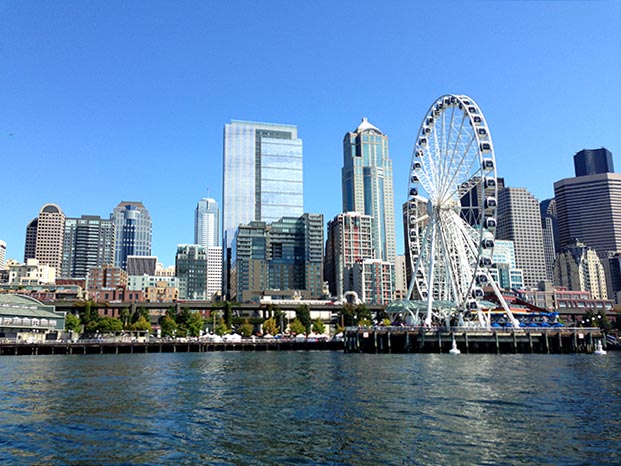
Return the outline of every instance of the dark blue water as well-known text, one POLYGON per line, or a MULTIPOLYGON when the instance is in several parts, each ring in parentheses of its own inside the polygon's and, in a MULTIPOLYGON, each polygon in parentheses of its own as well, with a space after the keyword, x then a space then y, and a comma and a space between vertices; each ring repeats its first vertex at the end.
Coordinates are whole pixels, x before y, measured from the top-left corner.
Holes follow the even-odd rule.
POLYGON ((0 464, 238 464, 621 464, 621 352, 605 356, 583 355, 367 355, 332 352, 229 353, 6 357, 0 358, 0 464))

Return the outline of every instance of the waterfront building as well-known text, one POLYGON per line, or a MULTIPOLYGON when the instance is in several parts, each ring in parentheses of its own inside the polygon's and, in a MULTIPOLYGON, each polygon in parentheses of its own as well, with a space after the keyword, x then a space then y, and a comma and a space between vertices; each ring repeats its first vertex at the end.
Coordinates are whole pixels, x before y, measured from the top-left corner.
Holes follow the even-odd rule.
POLYGON ((226 295, 230 293, 231 249, 236 230, 241 225, 246 225, 252 221, 272 222, 286 216, 296 217, 303 215, 303 142, 298 137, 297 126, 233 120, 224 127, 222 214, 223 248, 223 290, 226 295))
POLYGON ((188 300, 207 300, 207 251, 203 246, 194 244, 182 244, 177 246, 177 250, 175 264, 176 274, 179 280, 179 299, 188 300))
POLYGON ((362 303, 369 304, 377 304, 386 305, 393 301, 393 297, 395 285, 394 263, 377 259, 364 259, 356 261, 352 268, 353 284, 353 289, 357 294, 362 303))
POLYGON ((55 306, 45 305, 32 297, 15 294, 0 294, 0 335, 6 340, 33 343, 46 343, 47 333, 63 331, 65 327, 65 313, 55 312, 55 306))
POLYGON ((149 212, 141 202, 125 201, 121 201, 114 209, 111 216, 115 226, 115 252, 114 265, 126 269, 127 265, 127 257, 131 255, 142 256, 151 256, 152 232, 152 222, 149 212))
POLYGON ((516 268, 522 269, 524 278, 524 287, 533 288, 546 279, 546 269, 539 203, 535 197, 524 188, 516 188, 506 187, 499 191, 498 208, 498 225, 496 233, 497 239, 514 241, 516 268))
POLYGON ((41 265, 48 265, 55 268, 57 274, 60 274, 62 264, 65 216, 60 207, 54 204, 46 204, 41 209, 38 216, 35 245, 35 257, 41 265))
POLYGON ((364 118, 354 132, 349 132, 344 136, 343 145, 342 191, 344 212, 359 212, 373 217, 373 229, 374 257, 394 264, 396 252, 392 171, 392 163, 388 151, 388 137, 364 118))
POLYGON ((1 240, 0 241, 0 269, 4 269, 6 264, 6 255, 7 245, 5 241, 1 240))
MULTIPOLYGON (((549 311, 557 311, 565 316, 563 318, 571 318, 579 321, 584 314, 589 310, 597 313, 600 311, 610 311, 613 306, 612 300, 606 299, 597 299, 593 297, 589 291, 577 291, 569 290, 565 287, 558 286, 554 286, 549 282, 545 281, 540 283, 538 287, 530 290, 518 290, 517 297, 526 302, 549 311)), ((566 321, 566 325, 572 326, 577 324, 566 321)))
POLYGON ((284 217, 270 224, 254 221, 239 227, 234 240, 232 250, 231 289, 232 297, 240 302, 257 301, 265 294, 271 295, 275 292, 289 294, 293 292, 302 299, 316 299, 321 297, 323 293, 322 271, 323 267, 323 215, 306 213, 299 217, 284 217))
POLYGON ((328 284, 331 295, 342 301, 345 292, 354 290, 352 270, 355 263, 359 260, 375 258, 373 239, 373 217, 359 212, 348 212, 338 214, 328 224, 324 268, 324 279, 328 284))
POLYGON ((554 263, 556 258, 557 245, 557 228, 556 203, 555 199, 548 199, 540 202, 540 210, 542 226, 542 232, 544 248, 544 253, 546 268, 546 279, 552 282, 553 278, 554 263))
POLYGON ((215 199, 211 198, 203 198, 198 201, 195 211, 194 234, 194 244, 199 244, 206 248, 220 246, 222 245, 219 229, 220 214, 218 205, 215 199))
POLYGON ((598 149, 583 149, 574 155, 574 165, 576 177, 607 173, 614 173, 614 168, 612 154, 610 151, 604 148, 600 148, 598 149))
POLYGON ((9 270, 9 277, 8 284, 15 286, 23 286, 49 284, 54 284, 56 277, 56 269, 50 265, 42 264, 36 259, 29 259, 24 263, 19 263, 11 261, 8 266, 9 270))
POLYGON ((583 243, 576 241, 558 254, 554 269, 554 285, 561 286, 573 291, 589 291, 594 299, 608 299, 606 284, 605 270, 595 250, 591 249, 583 243))
POLYGON ((127 256, 127 272, 128 276, 144 275, 148 275, 153 276, 156 274, 157 262, 157 256, 133 256, 127 256))
POLYGON ((82 215, 81 218, 66 218, 64 225, 64 234, 62 264, 60 272, 60 277, 73 278, 85 278, 91 268, 113 263, 114 259, 115 231, 112 220, 103 219, 99 216, 87 215, 82 215))
POLYGON ((493 267, 489 269, 492 277, 499 287, 506 290, 518 289, 522 289, 524 285, 523 271, 516 267, 515 250, 513 241, 505 240, 496 240, 494 247, 492 259, 493 267))
POLYGON ((577 239, 601 254, 605 254, 610 251, 621 251, 621 174, 606 172, 563 179, 554 183, 554 187, 558 224, 559 248, 564 248, 577 239))
POLYGON ((38 217, 34 217, 28 224, 26 228, 25 240, 24 255, 24 263, 29 259, 34 259, 36 254, 36 242, 38 222, 38 217))

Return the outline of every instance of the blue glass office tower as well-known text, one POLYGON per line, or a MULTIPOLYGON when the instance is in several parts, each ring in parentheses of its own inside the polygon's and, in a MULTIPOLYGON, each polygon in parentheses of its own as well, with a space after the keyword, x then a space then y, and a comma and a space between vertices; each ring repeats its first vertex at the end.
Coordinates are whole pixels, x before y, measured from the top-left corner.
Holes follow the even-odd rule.
POLYGON ((374 257, 394 264, 396 253, 392 172, 392 163, 388 153, 388 137, 364 118, 362 122, 354 132, 348 132, 343 139, 344 160, 342 174, 343 212, 355 212, 373 216, 373 235, 374 257))
POLYGON ((241 225, 246 225, 252 221, 272 222, 286 216, 300 216, 304 213, 303 204, 303 147, 302 140, 298 138, 296 126, 242 121, 233 121, 224 127, 222 220, 224 262, 223 279, 224 292, 228 295, 230 278, 230 250, 236 230, 241 225))
POLYGON ((133 255, 138 256, 151 256, 152 232, 152 224, 149 212, 141 202, 121 201, 114 209, 111 216, 115 226, 115 265, 126 270, 127 264, 127 256, 133 255))
POLYGON ((217 202, 212 198, 203 198, 198 201, 195 211, 194 236, 194 244, 202 245, 204 247, 217 247, 221 246, 221 239, 219 233, 219 210, 217 202))

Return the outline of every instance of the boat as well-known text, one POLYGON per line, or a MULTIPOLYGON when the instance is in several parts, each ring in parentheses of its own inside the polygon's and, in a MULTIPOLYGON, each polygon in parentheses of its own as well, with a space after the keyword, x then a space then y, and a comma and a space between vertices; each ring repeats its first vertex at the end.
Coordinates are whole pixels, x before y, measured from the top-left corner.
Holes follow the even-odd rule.
POLYGON ((601 340, 598 340, 596 344, 594 354, 599 355, 605 355, 608 353, 603 348, 601 340))

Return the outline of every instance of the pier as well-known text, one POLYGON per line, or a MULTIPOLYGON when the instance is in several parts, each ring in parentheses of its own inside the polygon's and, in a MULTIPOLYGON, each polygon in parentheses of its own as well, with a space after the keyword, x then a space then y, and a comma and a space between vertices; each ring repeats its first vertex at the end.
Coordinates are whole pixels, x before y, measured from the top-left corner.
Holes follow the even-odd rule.
POLYGON ((468 328, 456 328, 449 331, 418 328, 390 327, 376 327, 374 328, 349 328, 344 333, 344 352, 349 353, 449 353, 454 341, 462 354, 477 353, 500 354, 525 354, 530 353, 551 354, 594 353, 596 341, 601 341, 605 348, 606 343, 604 333, 598 328, 501 328, 492 330, 468 328))
POLYGON ((83 341, 69 342, 21 343, 0 343, 0 356, 19 355, 69 355, 158 353, 239 351, 331 351, 343 349, 343 341, 318 341, 311 340, 301 341, 293 339, 281 340, 258 339, 254 341, 248 339, 237 342, 216 342, 194 341, 187 342, 171 341, 129 342, 83 341))

